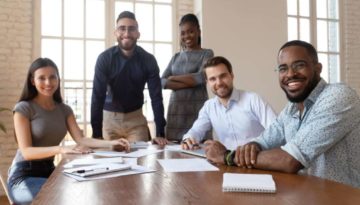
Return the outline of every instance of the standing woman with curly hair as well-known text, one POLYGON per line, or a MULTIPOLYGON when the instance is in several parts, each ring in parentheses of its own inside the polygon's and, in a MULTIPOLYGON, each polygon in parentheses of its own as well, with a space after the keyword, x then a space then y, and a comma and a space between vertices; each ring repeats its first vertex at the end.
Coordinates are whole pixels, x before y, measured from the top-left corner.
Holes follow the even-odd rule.
POLYGON ((208 97, 206 86, 206 82, 202 72, 202 66, 206 61, 208 59, 214 56, 212 49, 205 49, 201 47, 201 32, 199 22, 197 18, 194 14, 186 14, 181 19, 179 24, 180 30, 180 44, 182 50, 174 55, 162 76, 162 85, 164 89, 171 89, 172 91, 169 103, 167 118, 167 124, 165 132, 168 140, 180 142, 184 135, 191 127, 193 123, 197 118, 199 111, 208 97))

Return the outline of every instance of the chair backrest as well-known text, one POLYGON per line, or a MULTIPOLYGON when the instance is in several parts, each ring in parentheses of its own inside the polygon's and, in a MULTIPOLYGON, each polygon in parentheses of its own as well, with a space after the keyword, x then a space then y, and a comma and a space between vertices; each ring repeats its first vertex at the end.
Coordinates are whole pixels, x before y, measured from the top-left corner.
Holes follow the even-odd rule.
POLYGON ((7 186, 6 178, 4 178, 2 173, 1 172, 0 170, 0 177, 1 183, 8 199, 9 203, 12 205, 13 203, 13 202, 9 196, 7 186))

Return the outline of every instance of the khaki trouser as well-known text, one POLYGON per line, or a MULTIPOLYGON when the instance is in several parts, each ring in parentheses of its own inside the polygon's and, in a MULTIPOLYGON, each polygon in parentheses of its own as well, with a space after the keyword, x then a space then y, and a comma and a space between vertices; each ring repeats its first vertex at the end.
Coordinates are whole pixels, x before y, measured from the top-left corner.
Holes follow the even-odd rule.
POLYGON ((138 109, 138 110, 128 113, 112 112, 104 110, 103 113, 103 138, 106 140, 110 140, 122 138, 129 140, 129 142, 142 141, 146 141, 150 140, 149 128, 148 128, 146 119, 142 113, 142 109, 138 109))

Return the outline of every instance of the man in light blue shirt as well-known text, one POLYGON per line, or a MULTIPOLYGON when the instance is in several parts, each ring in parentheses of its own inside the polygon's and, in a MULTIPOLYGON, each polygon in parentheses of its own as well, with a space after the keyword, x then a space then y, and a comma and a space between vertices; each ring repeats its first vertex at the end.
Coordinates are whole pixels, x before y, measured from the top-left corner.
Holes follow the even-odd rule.
POLYGON ((356 92, 344 84, 327 84, 320 76, 322 65, 318 61, 317 53, 313 45, 298 40, 288 42, 281 47, 278 56, 278 63, 279 83, 290 102, 280 114, 274 123, 252 142, 237 148, 233 162, 238 166, 242 167, 281 171, 291 173, 304 173, 336 181, 360 188, 360 99, 356 92))
POLYGON ((248 142, 255 137, 259 135, 265 128, 269 126, 276 116, 271 107, 265 102, 256 93, 244 91, 233 88, 233 82, 234 76, 232 71, 232 67, 229 61, 223 57, 215 57, 208 60, 203 67, 207 82, 212 91, 217 96, 206 101, 200 111, 197 119, 190 130, 184 136, 182 146, 185 150, 193 147, 192 145, 196 144, 202 141, 207 131, 214 129, 219 141, 208 141, 207 144, 217 144, 217 146, 224 146, 228 149, 233 149, 248 142))

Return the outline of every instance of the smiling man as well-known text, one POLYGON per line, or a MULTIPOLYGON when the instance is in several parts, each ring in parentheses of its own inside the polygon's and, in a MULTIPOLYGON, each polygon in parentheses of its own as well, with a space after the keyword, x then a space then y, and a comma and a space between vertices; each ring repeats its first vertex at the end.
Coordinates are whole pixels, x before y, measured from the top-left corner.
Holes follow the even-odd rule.
POLYGON ((267 103, 257 94, 253 92, 236 89, 233 85, 234 76, 231 63, 225 58, 221 56, 217 56, 207 60, 203 67, 204 72, 208 86, 215 95, 215 97, 206 101, 200 111, 197 119, 190 130, 183 136, 182 149, 194 149, 199 147, 193 146, 204 140, 205 133, 213 128, 219 140, 207 140, 205 150, 207 158, 211 159, 215 156, 219 156, 223 160, 223 156, 227 149, 234 149, 238 146, 248 143, 252 139, 257 136, 275 120, 276 115, 271 106, 267 103))
POLYGON ((110 48, 101 53, 96 62, 92 96, 91 113, 91 123, 93 130, 93 137, 98 138, 110 139, 127 138, 130 142, 139 141, 148 141, 150 136, 146 120, 142 113, 142 108, 144 101, 143 91, 146 83, 148 87, 155 119, 157 137, 153 141, 163 146, 167 142, 164 136, 164 129, 165 123, 161 83, 159 75, 159 68, 155 58, 136 44, 140 34, 135 16, 132 12, 126 11, 120 13, 117 19, 116 28, 114 33, 119 45, 110 48))
POLYGON ((355 187, 360 187, 360 113, 360 100, 356 92, 344 84, 327 84, 320 76, 322 65, 318 61, 317 52, 311 44, 297 40, 288 42, 281 47, 278 54, 278 66, 279 82, 287 97, 290 102, 280 114, 274 123, 252 142, 237 148, 234 159, 234 163, 241 167, 271 170, 293 173, 299 172, 324 178, 351 185, 355 187))

